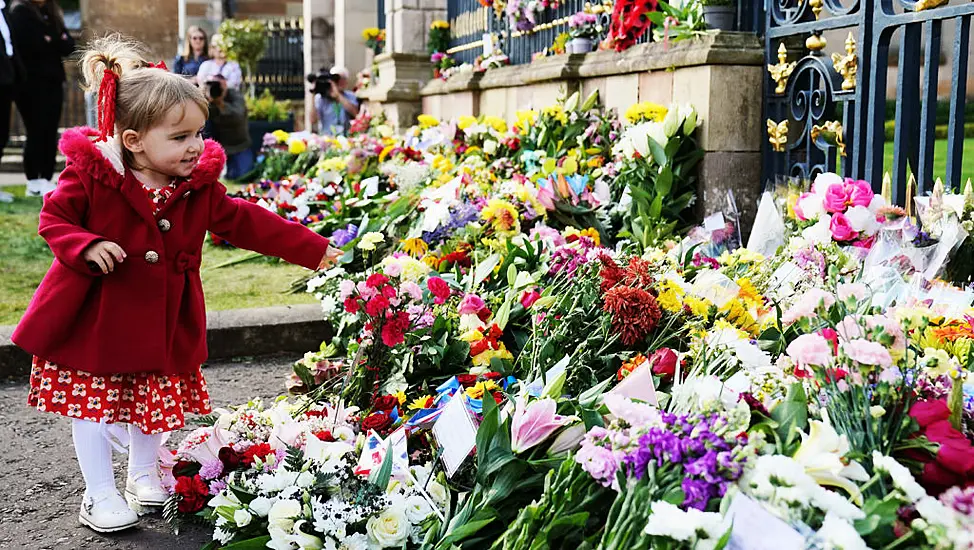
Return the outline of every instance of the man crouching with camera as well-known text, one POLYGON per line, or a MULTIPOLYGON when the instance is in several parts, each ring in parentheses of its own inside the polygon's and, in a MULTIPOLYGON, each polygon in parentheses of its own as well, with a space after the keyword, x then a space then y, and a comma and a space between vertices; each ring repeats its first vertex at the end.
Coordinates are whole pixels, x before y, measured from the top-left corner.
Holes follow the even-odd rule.
POLYGON ((324 69, 317 74, 308 75, 308 80, 312 85, 311 92, 314 96, 315 112, 319 135, 340 136, 346 135, 351 121, 358 115, 359 109, 358 100, 354 93, 347 89, 349 75, 347 69, 340 67, 334 67, 326 73, 324 69))
POLYGON ((249 134, 247 109, 245 99, 241 93, 228 87, 226 79, 222 75, 217 74, 208 77, 201 85, 209 100, 209 116, 205 132, 224 147, 227 157, 225 178, 238 179, 252 170, 255 162, 254 155, 250 147, 252 143, 249 134))

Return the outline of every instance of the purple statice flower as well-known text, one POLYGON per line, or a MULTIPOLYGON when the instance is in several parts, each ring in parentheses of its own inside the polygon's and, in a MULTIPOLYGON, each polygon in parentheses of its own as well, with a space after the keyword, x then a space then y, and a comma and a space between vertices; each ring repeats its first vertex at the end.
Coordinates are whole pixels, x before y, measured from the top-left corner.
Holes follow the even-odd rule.
POLYGON ((223 472, 223 463, 218 459, 209 461, 202 464, 200 469, 199 474, 202 479, 207 481, 217 479, 223 472))
POLYGON ((343 247, 356 238, 358 231, 358 227, 353 224, 348 224, 347 228, 336 230, 332 235, 332 244, 336 247, 341 248, 343 247))
POLYGON ((819 277, 824 279, 826 274, 826 259, 824 254, 812 248, 807 248, 799 250, 795 255, 794 258, 799 267, 811 274, 815 274, 819 277))
POLYGON ((455 232, 463 228, 469 223, 476 221, 479 217, 480 213, 480 208, 477 204, 469 203, 464 203, 451 208, 449 221, 445 224, 441 225, 434 230, 429 232, 423 232, 422 239, 432 246, 438 245, 452 237, 455 232))
POLYGON ((274 468, 275 470, 283 465, 287 453, 286 449, 282 447, 275 450, 275 464, 274 468))

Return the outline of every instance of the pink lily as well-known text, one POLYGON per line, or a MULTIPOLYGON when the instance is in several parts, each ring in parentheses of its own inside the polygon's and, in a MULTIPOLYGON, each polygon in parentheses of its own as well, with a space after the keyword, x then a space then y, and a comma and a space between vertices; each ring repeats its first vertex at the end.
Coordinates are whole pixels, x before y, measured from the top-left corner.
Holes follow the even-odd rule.
POLYGON ((574 421, 575 417, 556 415, 556 401, 550 398, 538 399, 527 405, 523 397, 519 397, 516 402, 515 411, 512 418, 511 437, 512 450, 516 453, 524 452, 541 443, 561 427, 574 421))

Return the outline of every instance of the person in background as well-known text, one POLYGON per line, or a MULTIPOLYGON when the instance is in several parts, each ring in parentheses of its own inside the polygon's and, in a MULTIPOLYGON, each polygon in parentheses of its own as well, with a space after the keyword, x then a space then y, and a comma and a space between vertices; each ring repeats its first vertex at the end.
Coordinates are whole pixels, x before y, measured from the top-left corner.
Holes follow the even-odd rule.
POLYGON ((18 86, 15 100, 26 128, 27 138, 23 160, 25 175, 28 179, 27 190, 28 195, 45 195, 54 189, 53 178, 57 151, 58 131, 64 96, 64 85, 66 78, 62 58, 69 56, 74 52, 75 42, 66 29, 62 13, 55 0, 14 0, 11 7, 9 22, 14 50, 18 51, 25 68, 26 79, 23 85, 18 86))
MULTIPOLYGON (((20 62, 18 52, 14 49, 10 30, 7 20, 7 10, 5 0, 0 0, 0 35, 2 35, 2 44, 0 44, 0 157, 5 148, 9 138, 11 108, 17 87, 22 84, 25 74, 24 69, 20 62)), ((9 193, 0 190, 0 202, 12 202, 13 196, 9 193)))
POLYGON ((183 55, 177 56, 175 59, 172 70, 174 73, 187 76, 196 76, 202 63, 209 59, 208 54, 209 46, 206 32, 201 28, 197 26, 192 26, 188 29, 185 41, 185 49, 183 55))
POLYGON ((227 85, 234 90, 239 90, 242 82, 242 73, 238 62, 228 60, 223 46, 221 34, 214 34, 212 38, 209 51, 210 53, 210 59, 202 62, 197 73, 197 78, 198 82, 203 83, 207 82, 209 78, 214 75, 221 75, 225 80, 227 85))
POLYGON ((350 123, 359 113, 359 102, 355 94, 347 89, 349 74, 345 67, 333 67, 328 74, 332 76, 325 81, 328 75, 320 74, 313 90, 315 110, 319 133, 323 135, 337 136, 346 134, 350 123))
POLYGON ((209 102, 209 113, 207 129, 211 137, 223 147, 227 156, 225 177, 229 179, 238 179, 252 170, 255 162, 248 126, 248 117, 245 99, 240 92, 229 87, 227 81, 221 74, 210 75, 201 86, 209 102))

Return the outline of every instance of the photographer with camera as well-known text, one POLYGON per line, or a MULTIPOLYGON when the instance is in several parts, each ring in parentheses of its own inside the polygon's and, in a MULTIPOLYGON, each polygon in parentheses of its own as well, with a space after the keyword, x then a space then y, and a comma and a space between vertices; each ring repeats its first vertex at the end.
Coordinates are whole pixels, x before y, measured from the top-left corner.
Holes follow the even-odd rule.
POLYGON ((358 115, 359 109, 358 100, 354 93, 346 89, 348 82, 348 70, 342 67, 333 67, 329 72, 321 71, 317 74, 308 75, 308 80, 313 86, 311 91, 314 95, 315 115, 317 121, 319 134, 334 136, 345 135, 349 127, 350 122, 358 115))
POLYGON ((248 129, 248 119, 245 99, 241 93, 229 87, 225 78, 219 74, 209 75, 201 85, 209 101, 209 119, 206 125, 206 133, 224 147, 227 157, 225 178, 238 179, 252 170, 255 161, 253 153, 250 148, 251 141, 248 129))

